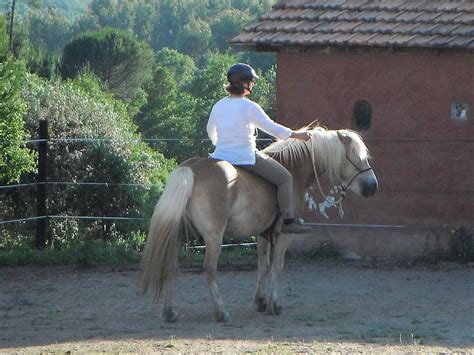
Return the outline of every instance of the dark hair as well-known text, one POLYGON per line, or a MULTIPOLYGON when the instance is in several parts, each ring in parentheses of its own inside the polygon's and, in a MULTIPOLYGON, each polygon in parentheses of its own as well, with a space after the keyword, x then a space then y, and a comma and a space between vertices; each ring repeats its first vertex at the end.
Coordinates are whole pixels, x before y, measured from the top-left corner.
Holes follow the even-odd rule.
POLYGON ((224 86, 224 88, 227 92, 228 93, 232 95, 240 95, 244 93, 244 86, 239 82, 234 82, 224 86))

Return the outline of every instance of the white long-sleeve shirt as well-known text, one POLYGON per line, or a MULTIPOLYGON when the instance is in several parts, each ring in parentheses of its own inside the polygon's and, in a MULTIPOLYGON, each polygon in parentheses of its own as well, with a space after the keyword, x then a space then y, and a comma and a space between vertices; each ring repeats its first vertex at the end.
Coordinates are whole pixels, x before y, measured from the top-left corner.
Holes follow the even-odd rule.
POLYGON ((292 133, 292 130, 271 120, 261 107, 256 103, 245 98, 235 97, 230 96, 220 100, 213 106, 207 126, 207 133, 212 142, 216 147, 210 157, 225 160, 233 164, 250 165, 255 164, 256 142, 256 127, 275 137, 281 139, 288 139, 292 133))

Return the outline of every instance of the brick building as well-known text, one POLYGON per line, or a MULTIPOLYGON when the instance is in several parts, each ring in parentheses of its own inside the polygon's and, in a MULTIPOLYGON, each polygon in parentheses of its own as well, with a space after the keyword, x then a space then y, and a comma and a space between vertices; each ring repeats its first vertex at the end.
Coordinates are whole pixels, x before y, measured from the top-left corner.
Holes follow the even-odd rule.
MULTIPOLYGON (((271 11, 232 40, 235 46, 245 49, 277 52, 277 66, 278 121, 296 128, 318 119, 327 128, 351 128, 361 133, 373 157, 372 164, 379 179, 380 189, 375 196, 366 200, 350 196, 345 204, 346 216, 341 221, 334 212, 329 223, 368 225, 353 227, 321 227, 323 234, 349 251, 366 256, 388 256, 420 253, 426 247, 447 248, 450 240, 445 228, 457 225, 473 227, 474 168, 474 2, 467 0, 448 1, 430 0, 284 0, 278 2, 271 11)), ((314 222, 327 221, 308 212, 308 219, 314 222)))

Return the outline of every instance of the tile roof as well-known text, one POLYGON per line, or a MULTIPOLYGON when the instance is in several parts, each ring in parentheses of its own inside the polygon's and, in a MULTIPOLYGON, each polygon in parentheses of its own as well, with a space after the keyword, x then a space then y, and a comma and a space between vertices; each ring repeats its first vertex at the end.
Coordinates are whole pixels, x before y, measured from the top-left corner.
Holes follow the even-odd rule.
POLYGON ((244 32, 235 37, 230 42, 236 45, 257 46, 265 46, 275 49, 284 46, 346 46, 421 48, 450 48, 474 50, 474 0, 280 0, 270 11, 256 22, 246 27, 244 32))

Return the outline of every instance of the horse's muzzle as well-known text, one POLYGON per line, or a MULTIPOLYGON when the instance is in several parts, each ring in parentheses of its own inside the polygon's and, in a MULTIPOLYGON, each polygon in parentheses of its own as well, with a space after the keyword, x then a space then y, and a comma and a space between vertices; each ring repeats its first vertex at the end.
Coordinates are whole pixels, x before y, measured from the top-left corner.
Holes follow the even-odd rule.
POLYGON ((369 177, 371 178, 364 179, 360 182, 361 194, 364 197, 369 197, 373 195, 374 195, 378 188, 378 182, 376 178, 374 177, 369 177))

